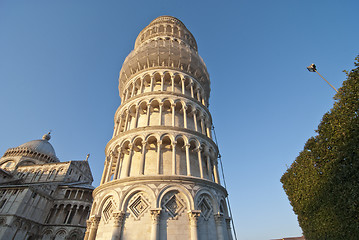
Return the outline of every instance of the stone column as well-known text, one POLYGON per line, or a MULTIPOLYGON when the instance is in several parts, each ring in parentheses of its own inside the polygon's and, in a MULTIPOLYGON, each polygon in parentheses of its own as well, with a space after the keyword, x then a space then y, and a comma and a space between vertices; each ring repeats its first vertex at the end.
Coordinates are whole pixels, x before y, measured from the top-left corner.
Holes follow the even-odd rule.
POLYGON ((200 215, 201 211, 199 210, 191 210, 193 211, 188 211, 188 212, 190 223, 191 240, 198 240, 198 219, 200 215))
POLYGON ((190 144, 185 144, 186 158, 187 172, 187 176, 191 176, 191 170, 190 163, 189 150, 190 144))
POLYGON ((130 175, 130 172, 132 159, 133 149, 133 145, 131 144, 129 144, 129 155, 127 164, 126 168, 126 172, 125 172, 127 177, 131 176, 130 175))
POLYGON ((205 134, 204 125, 204 117, 202 114, 200 118, 201 120, 201 130, 202 134, 205 134))
POLYGON ((197 110, 195 110, 193 111, 193 115, 194 123, 195 131, 198 131, 197 120, 197 115, 196 117, 197 113, 197 110))
POLYGON ((121 114, 119 122, 117 129, 117 131, 116 135, 118 135, 121 131, 121 126, 124 120, 125 116, 124 114, 121 114))
POLYGON ((161 91, 164 91, 164 78, 165 77, 161 76, 161 91))
POLYGON ((98 227, 100 220, 100 216, 92 216, 90 219, 92 223, 91 226, 88 240, 95 240, 97 232, 98 227))
POLYGON ((199 88, 196 89, 197 93, 197 99, 200 103, 201 102, 200 98, 201 100, 199 88))
POLYGON ((220 180, 218 170, 218 161, 215 161, 213 165, 213 170, 215 181, 217 184, 220 184, 220 180))
POLYGON ((175 107, 176 105, 175 104, 171 104, 172 114, 172 126, 175 127, 175 107))
POLYGON ((106 175, 108 166, 108 157, 106 157, 105 164, 104 163, 104 168, 101 181, 101 184, 104 184, 106 179, 106 175))
POLYGON ((202 151, 201 147, 198 147, 196 150, 198 154, 198 159, 200 172, 200 176, 203 180, 203 166, 202 162, 201 149, 202 151))
POLYGON ((82 192, 80 198, 81 199, 83 199, 83 196, 85 191, 80 191, 82 192))
POLYGON ((149 103, 147 106, 147 124, 145 125, 149 126, 150 122, 150 109, 151 107, 149 103))
POLYGON ((118 179, 119 177, 119 169, 121 158, 122 152, 119 152, 118 155, 116 166, 114 176, 114 180, 118 179))
POLYGON ((132 98, 135 94, 135 81, 133 84, 131 96, 132 98))
POLYGON ((159 240, 159 224, 160 218, 161 208, 156 208, 154 209, 150 209, 150 213, 152 218, 151 237, 150 239, 153 240, 159 240))
POLYGON ((190 85, 191 97, 194 98, 194 93, 193 84, 191 81, 190 85))
POLYGON ((185 94, 185 86, 184 82, 186 80, 183 78, 181 79, 182 85, 182 94, 185 94))
POLYGON ((207 132, 207 136, 210 138, 212 138, 211 131, 210 123, 208 122, 207 121, 206 128, 207 132))
POLYGON ((157 174, 160 174, 160 170, 161 154, 161 145, 162 141, 157 141, 157 174))
POLYGON ((173 142, 172 145, 172 175, 176 175, 176 142, 173 142))
POLYGON ((119 240, 121 235, 122 225, 123 227, 123 222, 125 217, 125 213, 122 211, 118 211, 120 212, 113 212, 114 226, 113 224, 112 240, 119 240))
POLYGON ((110 159, 108 167, 107 177, 106 178, 106 182, 111 181, 111 175, 113 160, 114 157, 112 152, 110 152, 110 159))
POLYGON ((187 106, 183 106, 182 108, 183 112, 184 128, 187 128, 187 116, 186 109, 187 111, 187 106))
POLYGON ((163 103, 161 103, 163 102, 159 103, 159 124, 161 127, 162 123, 162 113, 163 103))
POLYGON ((139 108, 140 107, 136 106, 135 121, 135 127, 133 128, 137 128, 138 124, 139 112, 139 108))
POLYGON ((217 239, 220 240, 225 240, 224 236, 223 225, 223 220, 224 218, 222 213, 218 213, 214 215, 215 219, 216 226, 217 230, 217 239))
POLYGON ((128 120, 129 122, 129 118, 130 114, 129 109, 127 109, 127 113, 125 122, 124 131, 126 131, 130 128, 129 124, 128 120))
POLYGON ((151 77, 150 88, 150 92, 154 91, 153 90, 154 77, 152 75, 151 77))
POLYGON ((233 240, 233 238, 231 228, 231 218, 227 217, 228 218, 225 218, 226 225, 228 234, 228 240, 233 240))
POLYGON ((140 92, 140 94, 143 93, 144 80, 142 77, 141 81, 140 92))
POLYGON ((129 99, 128 98, 128 90, 126 90, 125 97, 124 101, 125 100, 129 99))
POLYGON ((144 174, 145 164, 145 159, 146 153, 147 143, 148 142, 144 141, 142 143, 142 153, 140 166, 140 170, 139 174, 142 175, 144 174))
POLYGON ((72 219, 75 213, 76 213, 77 207, 75 204, 74 207, 73 205, 71 209, 70 207, 66 220, 65 218, 65 224, 71 224, 72 219))
POLYGON ((84 240, 88 240, 91 227, 92 223, 92 221, 91 220, 87 220, 86 223, 86 232, 85 233, 84 240))
POLYGON ((208 153, 206 153, 207 164, 208 176, 209 180, 213 181, 212 175, 211 164, 210 157, 208 153))
POLYGON ((175 88, 174 84, 174 80, 175 76, 173 74, 171 77, 172 91, 173 92, 175 92, 174 86, 175 88))

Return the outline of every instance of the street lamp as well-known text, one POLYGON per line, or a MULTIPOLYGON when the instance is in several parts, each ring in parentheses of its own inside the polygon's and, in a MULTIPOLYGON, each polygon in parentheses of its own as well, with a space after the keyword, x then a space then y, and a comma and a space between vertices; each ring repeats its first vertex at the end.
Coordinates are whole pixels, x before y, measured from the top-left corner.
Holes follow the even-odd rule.
POLYGON ((315 72, 324 80, 338 93, 337 89, 333 86, 321 75, 319 73, 316 68, 316 66, 314 63, 312 64, 311 65, 307 67, 308 71, 313 72, 315 72))

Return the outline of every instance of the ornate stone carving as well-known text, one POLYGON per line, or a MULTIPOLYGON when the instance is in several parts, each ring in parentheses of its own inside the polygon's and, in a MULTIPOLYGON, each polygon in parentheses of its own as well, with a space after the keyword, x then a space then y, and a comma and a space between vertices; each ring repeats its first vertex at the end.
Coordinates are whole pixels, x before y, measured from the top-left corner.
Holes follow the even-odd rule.
POLYGON ((149 204, 142 195, 138 195, 133 202, 131 202, 129 207, 128 207, 132 214, 135 218, 135 219, 139 219, 147 209, 149 206, 149 204))
POLYGON ((154 209, 150 209, 150 212, 152 220, 157 223, 159 221, 161 212, 161 208, 158 208, 154 209))
POLYGON ((224 218, 224 217, 223 213, 218 213, 214 215, 216 223, 219 224, 217 223, 222 223, 222 222, 224 218))
POLYGON ((113 212, 114 226, 118 226, 122 225, 125 217, 125 212, 121 211, 117 211, 119 212, 113 212))
POLYGON ((92 226, 93 228, 97 228, 100 222, 101 218, 102 217, 98 216, 95 215, 90 218, 90 219, 92 222, 92 226))
POLYGON ((86 231, 89 231, 91 227, 92 223, 92 221, 91 220, 87 220, 86 223, 86 231))
POLYGON ((184 204, 182 202, 176 195, 174 195, 168 199, 165 203, 164 206, 168 212, 172 217, 176 217, 183 209, 184 208, 184 204))
POLYGON ((191 224, 197 226, 197 223, 199 218, 201 214, 201 211, 199 210, 191 210, 193 211, 188 211, 188 213, 189 219, 191 224))
POLYGON ((213 209, 209 200, 208 200, 206 196, 201 196, 198 203, 198 207, 201 211, 201 216, 207 221, 211 215, 213 209))
POLYGON ((226 218, 225 218, 227 229, 231 229, 231 220, 233 220, 229 217, 228 217, 226 218))

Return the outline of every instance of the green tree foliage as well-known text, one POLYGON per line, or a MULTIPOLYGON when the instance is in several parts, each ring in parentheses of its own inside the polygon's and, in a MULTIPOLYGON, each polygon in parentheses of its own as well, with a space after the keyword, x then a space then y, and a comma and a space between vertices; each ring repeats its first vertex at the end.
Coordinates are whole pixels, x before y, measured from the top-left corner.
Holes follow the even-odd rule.
POLYGON ((359 55, 355 63, 356 68, 347 73, 347 79, 334 98, 336 100, 332 109, 324 115, 316 131, 318 135, 307 140, 303 150, 281 178, 281 182, 295 213, 297 214, 299 223, 307 240, 359 240, 359 116, 359 55))

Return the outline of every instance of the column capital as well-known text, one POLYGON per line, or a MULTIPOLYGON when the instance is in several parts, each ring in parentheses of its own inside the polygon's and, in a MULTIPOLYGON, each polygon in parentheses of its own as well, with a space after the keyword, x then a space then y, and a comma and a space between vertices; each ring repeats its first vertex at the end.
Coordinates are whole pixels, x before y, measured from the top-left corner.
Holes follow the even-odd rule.
POLYGON ((214 214, 214 216, 216 223, 221 223, 223 221, 224 217, 223 213, 218 212, 217 214, 214 214))
POLYGON ((194 150, 197 152, 201 152, 203 148, 200 146, 196 147, 194 150))
POLYGON ((227 227, 227 229, 231 229, 231 220, 233 220, 229 217, 226 217, 225 219, 227 227))
POLYGON ((89 230, 92 224, 92 221, 91 220, 87 220, 86 223, 87 228, 86 231, 90 231, 89 230))
POLYGON ((92 227, 97 228, 99 224, 101 217, 97 215, 92 215, 90 218, 91 223, 92 221, 92 227))
POLYGON ((123 221, 125 217, 125 212, 121 211, 115 211, 117 212, 113 212, 114 225, 115 226, 119 226, 123 224, 123 221))
POLYGON ((188 213, 189 219, 192 224, 197 224, 197 222, 200 216, 201 212, 201 210, 192 210, 188 211, 188 213))
POLYGON ((158 222, 160 218, 161 210, 163 209, 159 208, 153 208, 155 209, 150 209, 150 213, 153 221, 156 222, 158 222))

